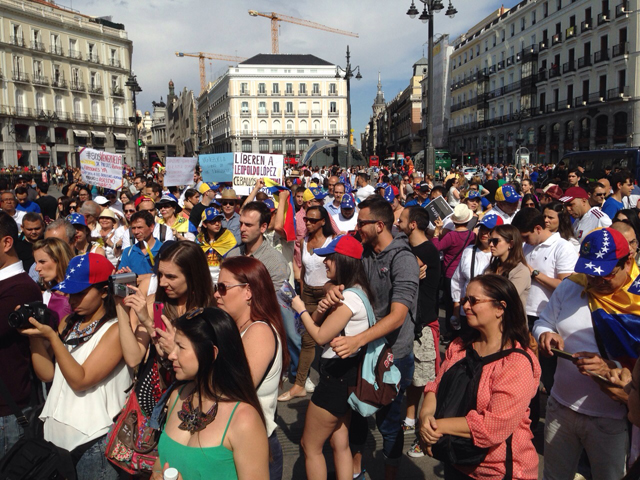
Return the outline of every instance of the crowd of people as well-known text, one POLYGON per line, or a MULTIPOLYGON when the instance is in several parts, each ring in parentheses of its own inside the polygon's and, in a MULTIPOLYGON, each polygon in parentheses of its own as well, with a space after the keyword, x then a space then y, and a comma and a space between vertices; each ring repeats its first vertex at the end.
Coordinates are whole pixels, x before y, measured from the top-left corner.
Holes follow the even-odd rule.
POLYGON ((18 329, 0 321, 0 357, 6 364, 2 378, 13 399, 0 397, 0 451, 6 455, 24 432, 11 407, 13 400, 24 412, 39 409, 34 417, 43 425, 43 438, 71 454, 79 479, 130 479, 107 450, 109 434, 133 387, 142 414, 149 417, 166 400, 166 422, 158 439, 156 463, 141 478, 162 479, 166 469, 176 468, 184 480, 204 478, 282 479, 284 455, 277 434, 277 407, 310 395, 300 444, 308 479, 326 479, 328 467, 322 448, 330 440, 336 479, 398 478, 401 458, 429 455, 445 462, 445 478, 538 478, 538 454, 532 443, 544 401, 544 479, 573 479, 576 472, 595 479, 620 479, 639 470, 640 420, 636 362, 640 345, 640 211, 633 176, 625 170, 603 171, 601 178, 587 179, 581 169, 526 167, 516 175, 504 166, 479 167, 469 181, 459 169, 439 173, 442 184, 408 165, 390 168, 338 167, 289 169, 280 186, 259 179, 249 195, 239 196, 232 186, 203 181, 197 170, 190 185, 165 187, 162 167, 139 174, 125 170, 123 187, 116 192, 83 184, 78 170, 36 174, 16 172, 0 178, 0 315, 6 317, 17 307, 39 301, 48 307, 46 316, 33 314, 18 329), (349 405, 368 344, 381 340, 391 348, 393 364, 400 374, 394 399, 375 412, 385 472, 367 473, 364 457, 369 431, 368 420, 349 405), (54 177, 62 194, 58 199, 47 193, 54 177), (452 408, 452 400, 469 401, 452 408), (442 215, 442 199, 450 211, 442 215))

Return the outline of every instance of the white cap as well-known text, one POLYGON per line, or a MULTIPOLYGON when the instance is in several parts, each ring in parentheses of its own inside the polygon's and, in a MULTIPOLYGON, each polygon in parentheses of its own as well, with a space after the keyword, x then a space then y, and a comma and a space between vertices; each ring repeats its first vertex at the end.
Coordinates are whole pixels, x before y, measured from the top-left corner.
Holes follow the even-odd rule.
POLYGON ((164 471, 164 477, 163 475, 164 480, 177 480, 179 473, 177 469, 172 467, 171 467, 164 471))
POLYGON ((109 201, 106 197, 102 196, 96 196, 94 199, 95 202, 100 205, 105 205, 110 202, 109 201))

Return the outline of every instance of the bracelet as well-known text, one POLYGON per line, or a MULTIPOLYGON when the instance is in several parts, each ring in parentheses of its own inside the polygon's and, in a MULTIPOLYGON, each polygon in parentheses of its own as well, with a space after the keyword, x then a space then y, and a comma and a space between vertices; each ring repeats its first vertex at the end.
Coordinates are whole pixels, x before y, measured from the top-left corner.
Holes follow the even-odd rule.
POLYGON ((299 313, 296 313, 295 316, 296 319, 300 319, 301 317, 304 313, 308 313, 308 311, 306 309, 299 313))

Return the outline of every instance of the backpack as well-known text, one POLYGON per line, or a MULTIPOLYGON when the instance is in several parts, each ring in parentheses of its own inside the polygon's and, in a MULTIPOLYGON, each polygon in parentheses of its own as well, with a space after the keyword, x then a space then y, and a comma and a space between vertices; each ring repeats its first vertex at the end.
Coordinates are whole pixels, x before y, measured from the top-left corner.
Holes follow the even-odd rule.
MULTIPOLYGON (((363 417, 371 416, 381 408, 391 403, 398 396, 401 373, 393 363, 393 354, 391 348, 383 337, 370 342, 366 347, 359 363, 356 386, 351 388, 351 392, 348 399, 349 406, 363 417)), ((344 291, 350 291, 357 294, 365 306, 370 328, 376 323, 376 318, 370 303, 363 291, 357 288, 350 288, 344 291)))
MULTIPOLYGON (((436 395, 437 404, 434 418, 440 418, 463 417, 477 407, 477 397, 480 380, 484 366, 504 358, 513 353, 524 355, 530 361, 533 370, 533 363, 528 353, 524 349, 513 348, 494 353, 482 358, 470 345, 466 351, 466 356, 457 362, 443 374, 436 395)), ((481 464, 490 449, 475 446, 472 439, 449 435, 444 435, 432 447, 433 457, 441 461, 454 465, 471 466, 481 464)), ((511 479, 513 466, 511 445, 512 435, 507 438, 506 478, 511 479)))
MULTIPOLYGON (((159 239, 161 243, 164 243, 166 237, 167 227, 165 224, 160 224, 159 227, 160 238, 159 239)), ((130 244, 133 246, 136 242, 136 240, 133 234, 129 228, 130 244)))

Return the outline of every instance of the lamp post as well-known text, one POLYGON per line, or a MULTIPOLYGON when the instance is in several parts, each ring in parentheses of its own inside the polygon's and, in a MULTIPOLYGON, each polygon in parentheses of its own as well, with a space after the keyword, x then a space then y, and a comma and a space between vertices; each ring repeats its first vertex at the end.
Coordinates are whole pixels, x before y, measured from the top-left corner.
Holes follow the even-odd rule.
MULTIPOLYGON (((52 139, 50 130, 52 122, 57 122, 59 119, 55 111, 50 114, 42 110, 38 116, 38 119, 42 119, 47 121, 49 126, 48 129, 48 133, 47 138, 45 143, 49 147, 50 151, 50 166, 54 160, 54 153, 53 148, 56 144, 54 140, 55 140, 55 131, 53 139, 52 139)), ((57 158, 55 162, 57 165, 57 158)))
MULTIPOLYGON (((428 23, 428 57, 427 110, 425 161, 425 174, 435 175, 435 152, 433 144, 433 132, 432 109, 434 95, 433 88, 433 56, 434 34, 434 14, 444 9, 444 6, 441 0, 420 0, 424 5, 423 11, 419 18, 424 23, 428 23)), ((419 13, 415 5, 415 1, 413 0, 407 13, 413 20, 419 13)), ((450 0, 449 5, 445 14, 452 19, 458 12, 453 6, 450 0)))
POLYGON ((351 155, 351 115, 350 92, 350 80, 355 72, 357 71, 355 78, 359 81, 362 77, 360 71, 360 67, 358 66, 352 68, 350 61, 350 53, 349 46, 347 46, 346 59, 346 68, 343 68, 337 65, 335 79, 345 79, 347 83, 347 119, 348 123, 347 142, 346 169, 349 169, 349 159, 351 155), (340 71, 345 73, 341 75, 340 71))
POLYGON ((131 71, 131 74, 125 84, 132 92, 134 116, 128 119, 133 123, 134 127, 135 151, 135 169, 137 174, 142 173, 142 167, 140 159, 140 154, 138 142, 138 121, 136 101, 136 93, 142 92, 142 90, 138 83, 135 75, 131 71))

